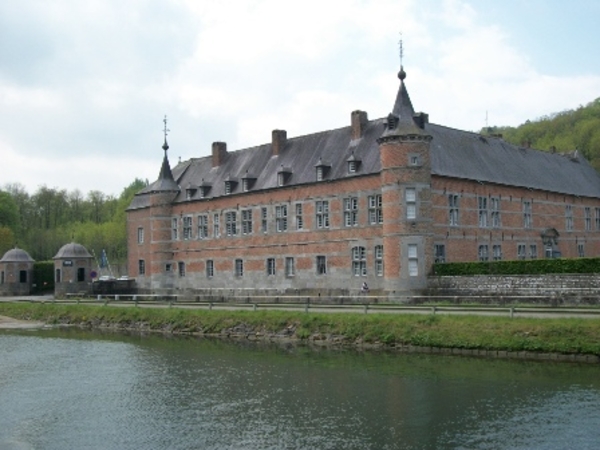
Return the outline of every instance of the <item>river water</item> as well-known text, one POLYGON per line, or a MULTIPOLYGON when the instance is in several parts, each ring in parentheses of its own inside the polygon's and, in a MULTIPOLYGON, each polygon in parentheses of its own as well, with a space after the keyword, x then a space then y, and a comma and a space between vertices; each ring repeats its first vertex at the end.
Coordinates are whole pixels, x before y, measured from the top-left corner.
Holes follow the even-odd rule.
POLYGON ((170 338, 159 336, 129 336, 68 330, 0 331, 0 450, 133 449, 553 449, 597 449, 600 445, 600 368, 594 365, 478 359, 453 356, 367 353, 233 343, 193 338, 170 338))

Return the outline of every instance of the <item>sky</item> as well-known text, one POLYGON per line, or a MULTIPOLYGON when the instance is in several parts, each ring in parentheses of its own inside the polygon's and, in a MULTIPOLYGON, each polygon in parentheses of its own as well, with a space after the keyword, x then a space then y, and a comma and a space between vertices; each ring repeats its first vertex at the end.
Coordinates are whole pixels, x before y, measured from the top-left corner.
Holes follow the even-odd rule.
POLYGON ((431 122, 473 132, 488 126, 511 126, 590 103, 600 96, 600 59, 598 55, 600 4, 597 0, 305 0, 298 2, 284 0, 23 0, 0 2, 0 189, 18 183, 32 195, 41 186, 87 194, 93 190, 116 196, 137 178, 155 181, 163 158, 163 118, 167 118, 170 163, 210 155, 212 142, 225 141, 230 152, 270 142, 272 129, 285 129, 289 138, 349 125, 352 110, 366 110, 370 119, 385 117, 392 109, 399 83, 400 39, 407 86, 415 110, 428 113, 431 122))

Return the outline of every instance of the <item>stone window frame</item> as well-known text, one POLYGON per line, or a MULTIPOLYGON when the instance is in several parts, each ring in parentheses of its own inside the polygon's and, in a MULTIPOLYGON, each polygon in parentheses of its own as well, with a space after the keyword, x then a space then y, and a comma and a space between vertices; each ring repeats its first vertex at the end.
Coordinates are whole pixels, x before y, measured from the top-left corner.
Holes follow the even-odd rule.
POLYGON ((197 217, 197 238, 200 240, 208 239, 209 238, 208 227, 208 214, 199 214, 197 217))
POLYGON ((354 227, 358 226, 359 200, 358 196, 351 196, 343 199, 343 204, 344 212, 343 210, 344 218, 344 227, 354 227))
POLYGON ((501 199, 500 196, 490 196, 489 202, 490 212, 490 224, 491 228, 501 228, 501 208, 500 203, 501 199))
POLYGON ((179 240, 179 227, 178 218, 174 216, 171 220, 171 240, 175 241, 179 240))
POLYGON ((266 234, 268 231, 268 211, 267 207, 261 207, 261 231, 266 234))
POLYGON ((139 244, 143 244, 144 242, 144 228, 142 227, 138 227, 137 230, 137 243, 139 244))
POLYGON ((214 261, 212 260, 207 260, 205 270, 206 268, 206 277, 209 278, 213 278, 214 276, 214 261))
POLYGON ((138 275, 141 276, 145 276, 146 268, 144 259, 139 259, 138 262, 138 275))
POLYGON ((186 275, 186 263, 183 261, 179 261, 178 264, 178 273, 179 277, 185 277, 186 275))
POLYGON ((330 226, 329 214, 330 212, 329 204, 329 200, 315 200, 315 208, 316 228, 321 229, 328 229, 330 226))
POLYGON ((478 224, 480 228, 489 228, 489 221, 488 212, 489 214, 488 205, 488 196, 481 196, 477 195, 478 219, 478 224))
POLYGON ((384 262, 383 255, 384 249, 383 245, 379 244, 374 246, 374 272, 376 276, 381 277, 384 275, 384 262))
POLYGON ((219 238, 220 236, 220 214, 218 213, 213 213, 213 237, 215 238, 219 238))
POLYGON ((573 214, 573 207, 571 204, 567 204, 566 206, 565 204, 565 227, 566 231, 573 231, 574 227, 573 214))
POLYGON ((517 259, 520 260, 525 260, 527 257, 527 248, 526 244, 517 244, 517 259))
POLYGON ((315 260, 316 262, 316 274, 319 275, 327 275, 327 259, 326 255, 317 255, 315 260))
POLYGON ((419 276, 418 259, 418 244, 408 244, 407 247, 408 271, 408 276, 413 277, 419 276))
POLYGON ((226 236, 230 237, 237 236, 237 211, 225 211, 225 224, 226 236))
POLYGON ((446 261, 446 253, 445 244, 434 244, 434 263, 445 263, 446 261))
POLYGON ((244 263, 243 259, 237 258, 239 259, 235 259, 234 264, 234 276, 239 277, 243 277, 244 273, 244 263))
POLYGON ((182 236, 183 240, 189 240, 193 239, 193 218, 191 215, 187 215, 182 217, 182 236))
POLYGON ((585 231, 591 231, 592 227, 591 220, 591 208, 589 207, 584 207, 584 221, 585 231))
POLYGON ((366 248, 362 246, 356 246, 351 248, 352 264, 352 272, 353 276, 367 276, 367 267, 366 248))
POLYGON ((295 204, 295 216, 296 230, 300 230, 304 229, 303 210, 303 204, 299 202, 295 204))
POLYGON ((449 226, 459 226, 459 198, 460 198, 459 194, 454 193, 450 193, 448 196, 449 220, 449 226))
POLYGON ((293 257, 286 257, 285 260, 285 276, 288 277, 294 277, 295 275, 295 262, 293 257))
POLYGON ((531 229, 533 226, 532 202, 529 200, 523 200, 523 227, 526 229, 531 229))
POLYGON ((538 258, 537 249, 537 244, 530 244, 529 247, 529 255, 530 259, 536 259, 538 258))
POLYGON ((478 261, 489 261, 489 248, 488 244, 479 244, 478 247, 478 261))
POLYGON ((266 259, 266 272, 267 276, 275 276, 276 274, 276 263, 275 258, 271 257, 266 259))
POLYGON ((502 250, 502 245, 500 244, 493 244, 492 247, 492 257, 493 261, 501 261, 503 257, 502 250))
POLYGON ((368 196, 368 205, 369 223, 372 225, 378 225, 383 223, 382 194, 376 194, 368 196))
POLYGON ((241 210, 241 231, 242 235, 249 235, 253 233, 253 210, 249 208, 241 210))
POLYGON ((405 187, 405 192, 404 199, 405 197, 406 212, 405 210, 407 220, 417 220, 417 189, 414 187, 405 187))
POLYGON ((275 205, 275 218, 276 232, 280 233, 288 231, 288 212, 289 212, 287 204, 275 205))

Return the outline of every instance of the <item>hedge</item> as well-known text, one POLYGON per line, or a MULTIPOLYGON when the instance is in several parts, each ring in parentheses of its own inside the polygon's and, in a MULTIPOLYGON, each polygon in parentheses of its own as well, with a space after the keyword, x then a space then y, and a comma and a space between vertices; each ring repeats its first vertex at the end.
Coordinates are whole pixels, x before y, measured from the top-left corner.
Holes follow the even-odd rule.
POLYGON ((437 263, 433 265, 433 274, 441 276, 462 275, 517 275, 540 274, 551 274, 568 273, 572 274, 585 273, 593 273, 600 272, 600 258, 579 258, 575 259, 559 258, 553 259, 520 260, 502 261, 471 262, 457 263, 437 263))

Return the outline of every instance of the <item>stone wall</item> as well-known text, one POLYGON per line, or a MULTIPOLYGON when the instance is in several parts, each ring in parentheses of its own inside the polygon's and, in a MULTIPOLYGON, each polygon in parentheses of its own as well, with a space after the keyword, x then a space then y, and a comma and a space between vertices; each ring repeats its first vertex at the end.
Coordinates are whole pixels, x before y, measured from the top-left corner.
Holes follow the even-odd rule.
POLYGON ((422 297, 417 297, 411 301, 418 303, 426 300, 431 301, 431 297, 450 300, 457 303, 471 302, 484 303, 528 303, 554 305, 568 305, 587 304, 600 305, 600 277, 596 274, 548 274, 544 275, 488 275, 466 276, 442 276, 429 278, 429 286, 422 297))

